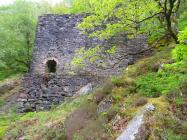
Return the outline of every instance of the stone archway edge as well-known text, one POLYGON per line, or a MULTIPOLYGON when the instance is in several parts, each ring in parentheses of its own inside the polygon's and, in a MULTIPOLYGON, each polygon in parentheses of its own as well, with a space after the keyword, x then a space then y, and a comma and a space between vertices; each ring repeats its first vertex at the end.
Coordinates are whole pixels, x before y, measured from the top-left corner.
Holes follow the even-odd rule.
POLYGON ((43 61, 43 64, 46 64, 48 62, 46 61, 52 60, 56 61, 57 65, 59 64, 58 59, 54 57, 50 57, 46 59, 43 61))

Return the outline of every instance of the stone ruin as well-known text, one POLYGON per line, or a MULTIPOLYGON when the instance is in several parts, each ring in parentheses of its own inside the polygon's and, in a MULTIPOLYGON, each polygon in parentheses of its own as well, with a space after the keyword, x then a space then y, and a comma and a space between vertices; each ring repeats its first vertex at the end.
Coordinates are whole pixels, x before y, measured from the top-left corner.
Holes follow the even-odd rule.
POLYGON ((59 15, 47 14, 39 17, 39 21, 37 27, 36 38, 35 43, 35 47, 33 51, 33 55, 32 62, 30 68, 30 72, 25 75, 22 81, 22 87, 19 98, 17 104, 18 112, 38 111, 41 110, 50 109, 52 105, 60 104, 66 97, 70 97, 74 95, 83 87, 88 84, 90 84, 94 87, 100 84, 105 79, 110 75, 117 75, 125 68, 130 64, 132 64, 138 59, 146 55, 138 52, 141 52, 148 47, 146 38, 142 36, 138 37, 134 39, 128 39, 125 37, 117 38, 113 38, 109 41, 101 40, 94 38, 90 38, 81 31, 77 26, 82 21, 85 16, 81 14, 75 15, 59 15), (72 66, 71 62, 75 55, 76 50, 80 49, 81 47, 85 47, 85 49, 91 48, 97 45, 101 46, 105 46, 105 48, 112 46, 113 44, 118 45, 115 55, 113 56, 107 55, 107 67, 95 67, 89 63, 82 69, 77 69, 72 66), (137 55, 132 55, 133 53, 137 53, 137 55))

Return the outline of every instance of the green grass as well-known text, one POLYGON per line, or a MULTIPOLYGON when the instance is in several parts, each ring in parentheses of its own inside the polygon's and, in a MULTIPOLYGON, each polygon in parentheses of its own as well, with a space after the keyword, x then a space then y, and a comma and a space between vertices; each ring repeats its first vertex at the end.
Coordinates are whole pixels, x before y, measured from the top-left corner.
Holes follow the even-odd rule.
POLYGON ((7 78, 14 77, 18 77, 16 76, 21 75, 25 72, 23 72, 9 71, 7 70, 5 71, 0 71, 0 82, 7 79, 7 78))
POLYGON ((85 96, 69 101, 67 101, 55 108, 49 111, 35 112, 31 112, 21 115, 14 115, 14 113, 9 116, 11 117, 3 116, 0 119, 0 127, 1 125, 0 134, 0 139, 4 137, 10 137, 16 139, 20 134, 20 132, 24 132, 24 135, 27 140, 31 140, 36 138, 37 137, 47 133, 48 128, 52 127, 59 124, 60 123, 64 122, 65 118, 75 109, 78 108, 83 101, 88 99, 89 97, 90 96, 85 96), (8 131, 8 134, 5 136, 6 131, 8 131))
POLYGON ((0 127, 1 125, 0 130, 0 139, 3 138, 3 137, 7 131, 11 123, 16 121, 19 120, 20 116, 21 115, 17 115, 17 114, 12 112, 11 114, 5 114, 0 116, 0 127))
POLYGON ((170 140, 186 140, 187 137, 179 135, 178 133, 178 135, 176 134, 171 130, 167 130, 167 139, 170 140))
POLYGON ((3 106, 4 102, 4 100, 2 99, 0 99, 0 107, 3 106))

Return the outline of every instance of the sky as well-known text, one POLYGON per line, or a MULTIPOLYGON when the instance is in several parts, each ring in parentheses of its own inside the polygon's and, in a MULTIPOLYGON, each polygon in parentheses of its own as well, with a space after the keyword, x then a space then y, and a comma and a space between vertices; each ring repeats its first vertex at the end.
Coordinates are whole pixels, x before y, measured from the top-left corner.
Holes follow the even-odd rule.
MULTIPOLYGON (((3 5, 5 5, 13 3, 15 0, 0 0, 0 6, 3 5)), ((55 4, 61 1, 64 1, 62 0, 46 0, 48 1, 52 4, 55 4)), ((38 2, 43 0, 29 0, 31 1, 35 1, 38 2)))

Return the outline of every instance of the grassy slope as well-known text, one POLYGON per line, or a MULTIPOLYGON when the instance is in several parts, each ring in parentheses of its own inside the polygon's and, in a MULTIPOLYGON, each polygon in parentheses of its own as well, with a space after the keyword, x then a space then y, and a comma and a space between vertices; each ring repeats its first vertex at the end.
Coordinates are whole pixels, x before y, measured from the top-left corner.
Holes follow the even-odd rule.
POLYGON ((185 77, 187 70, 185 67, 178 67, 177 73, 172 69, 158 70, 163 63, 165 64, 174 63, 171 57, 171 51, 175 45, 164 43, 159 46, 163 46, 157 48, 154 56, 142 59, 133 65, 129 66, 127 70, 119 77, 112 77, 110 81, 105 84, 102 88, 98 89, 91 95, 74 99, 72 99, 53 109, 45 112, 29 113, 21 115, 17 115, 14 113, 0 117, 0 138, 15 140, 22 137, 23 139, 38 140, 46 139, 61 140, 67 138, 72 139, 72 134, 74 140, 80 140, 88 138, 91 139, 105 139, 110 140, 114 139, 127 124, 128 122, 143 105, 148 102, 153 103, 156 107, 156 111, 148 117, 147 123, 150 128, 150 134, 149 139, 156 139, 166 138, 170 140, 181 140, 187 138, 186 131, 187 125, 186 118, 186 114, 182 108, 184 107, 186 99, 186 95, 180 96, 178 94, 181 89, 181 83, 173 83, 174 79, 168 74, 168 70, 173 75, 183 74, 179 76, 185 77), (103 100, 111 100, 112 105, 108 111, 103 113, 97 113, 97 108, 103 100), (150 72, 155 76, 150 77, 150 72), (162 83, 167 88, 162 88, 162 83), (179 68, 182 72, 178 73, 179 68), (152 86, 148 85, 152 84, 152 86))

